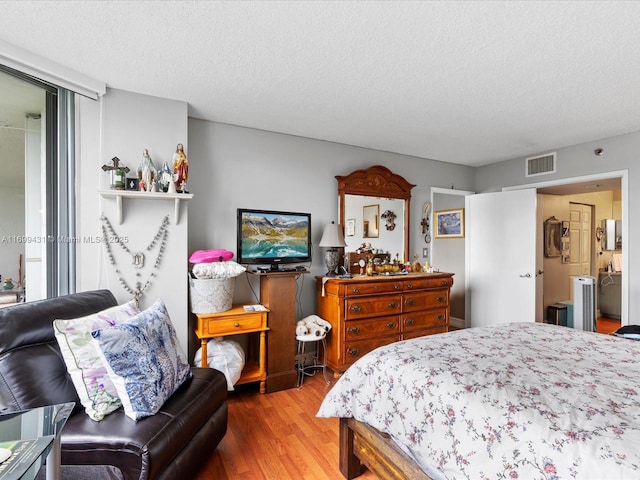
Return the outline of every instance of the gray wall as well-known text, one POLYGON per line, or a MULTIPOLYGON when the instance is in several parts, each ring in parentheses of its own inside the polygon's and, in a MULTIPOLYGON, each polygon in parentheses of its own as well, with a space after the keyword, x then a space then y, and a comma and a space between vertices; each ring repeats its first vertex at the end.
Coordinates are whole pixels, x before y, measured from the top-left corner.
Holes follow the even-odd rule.
MULTIPOLYGON (((432 266, 442 271, 451 272, 455 273, 454 280, 454 284, 451 290, 451 296, 450 300, 451 308, 451 315, 452 319, 462 319, 457 325, 464 326, 465 312, 465 238, 435 238, 435 226, 432 226, 432 266)), ((465 197, 461 195, 434 193, 433 198, 433 212, 443 210, 462 208, 465 206, 465 197)))
MULTIPOLYGON (((412 192, 410 220, 410 253, 421 253, 423 242, 420 227, 421 206, 430 199, 431 186, 451 188, 472 189, 475 180, 473 168, 305 138, 198 120, 190 118, 189 127, 190 191, 195 195, 189 206, 189 251, 211 248, 224 248, 236 252, 236 209, 241 207, 306 212, 312 213, 312 235, 315 246, 311 274, 302 276, 298 283, 299 295, 299 316, 305 316, 316 311, 314 276, 324 274, 323 250, 317 247, 325 224, 338 220, 337 183, 335 176, 348 174, 354 170, 381 164, 416 185, 412 192)), ((239 303, 255 301, 254 292, 260 291, 256 276, 244 275, 237 278, 234 301, 239 303)))
POLYGON ((187 104, 183 102, 138 94, 121 90, 108 89, 106 95, 97 102, 84 98, 78 98, 79 143, 77 149, 77 199, 77 237, 82 240, 76 245, 77 257, 77 291, 101 288, 110 289, 121 304, 132 297, 120 284, 100 239, 102 235, 100 216, 104 214, 109 220, 118 236, 122 236, 131 252, 142 252, 146 255, 145 266, 140 271, 131 266, 131 258, 117 244, 112 244, 112 251, 124 279, 132 288, 138 278, 144 285, 151 273, 159 251, 159 244, 149 251, 145 250, 156 234, 165 215, 169 215, 167 245, 159 266, 141 300, 140 308, 149 308, 158 297, 163 299, 176 329, 180 343, 186 354, 192 332, 189 326, 187 294, 187 242, 188 202, 181 202, 181 213, 178 225, 174 221, 174 201, 164 199, 123 199, 123 222, 119 225, 115 199, 101 197, 99 190, 109 190, 109 175, 100 169, 116 155, 130 170, 128 177, 134 177, 144 149, 149 149, 151 157, 158 168, 165 160, 170 162, 178 142, 187 145, 187 104))

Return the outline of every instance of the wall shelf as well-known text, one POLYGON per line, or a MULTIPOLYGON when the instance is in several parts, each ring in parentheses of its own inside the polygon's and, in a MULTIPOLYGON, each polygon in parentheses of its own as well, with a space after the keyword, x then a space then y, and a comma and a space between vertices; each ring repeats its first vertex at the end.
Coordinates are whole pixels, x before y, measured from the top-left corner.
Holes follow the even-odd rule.
POLYGON ((131 191, 123 190, 102 190, 98 193, 104 198, 115 198, 118 215, 118 224, 122 224, 123 220, 123 199, 140 199, 163 200, 174 200, 174 224, 178 224, 179 220, 180 204, 181 200, 189 200, 193 198, 193 194, 187 193, 174 193, 152 192, 131 191))

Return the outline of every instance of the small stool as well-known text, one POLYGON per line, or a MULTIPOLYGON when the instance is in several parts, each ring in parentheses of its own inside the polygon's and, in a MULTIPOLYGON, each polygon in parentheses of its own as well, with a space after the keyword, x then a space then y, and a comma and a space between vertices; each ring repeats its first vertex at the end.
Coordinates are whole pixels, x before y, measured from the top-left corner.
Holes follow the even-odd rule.
POLYGON ((327 385, 331 383, 326 374, 326 334, 321 336, 317 336, 313 334, 309 334, 305 335, 296 335, 297 347, 297 353, 295 359, 295 365, 298 375, 298 380, 297 389, 302 386, 305 376, 311 376, 315 374, 316 370, 322 368, 324 378, 327 385), (318 363, 318 345, 316 345, 316 352, 313 359, 313 364, 305 366, 305 350, 306 344, 311 343, 312 342, 322 342, 323 358, 322 363, 318 363))

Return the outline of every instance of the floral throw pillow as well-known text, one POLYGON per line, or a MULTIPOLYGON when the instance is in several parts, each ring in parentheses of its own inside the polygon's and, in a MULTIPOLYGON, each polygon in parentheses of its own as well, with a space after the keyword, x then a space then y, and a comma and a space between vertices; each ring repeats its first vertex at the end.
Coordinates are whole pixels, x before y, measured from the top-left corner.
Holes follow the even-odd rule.
POLYGON ((190 367, 178 343, 176 334, 163 300, 157 300, 151 307, 132 318, 128 322, 94 331, 93 340, 98 347, 107 367, 111 379, 115 386, 127 416, 135 420, 154 415, 182 383, 192 376, 190 367))
POLYGON ((85 411, 92 420, 99 421, 122 405, 119 398, 115 387, 109 376, 98 350, 92 340, 91 331, 119 324, 130 319, 140 312, 133 300, 125 304, 115 306, 92 315, 68 320, 56 319, 53 323, 55 335, 69 373, 85 411))

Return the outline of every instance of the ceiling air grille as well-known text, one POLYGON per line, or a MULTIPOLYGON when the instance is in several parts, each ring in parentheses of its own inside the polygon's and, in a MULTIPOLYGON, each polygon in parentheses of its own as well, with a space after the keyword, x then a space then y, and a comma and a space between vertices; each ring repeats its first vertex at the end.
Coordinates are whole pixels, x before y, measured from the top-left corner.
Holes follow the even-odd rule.
POLYGON ((526 177, 555 173, 556 169, 555 167, 556 157, 556 152, 539 156, 526 158, 526 177))

